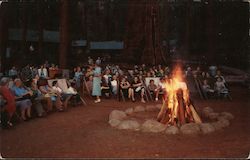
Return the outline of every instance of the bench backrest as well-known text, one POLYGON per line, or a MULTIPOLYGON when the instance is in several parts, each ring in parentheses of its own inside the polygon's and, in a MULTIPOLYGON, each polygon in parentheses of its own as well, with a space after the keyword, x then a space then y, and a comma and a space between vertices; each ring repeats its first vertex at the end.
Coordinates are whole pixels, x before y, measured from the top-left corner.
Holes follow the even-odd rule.
POLYGON ((52 86, 53 81, 57 81, 58 82, 58 86, 64 91, 62 92, 66 92, 68 88, 67 82, 66 79, 52 79, 48 80, 49 87, 50 86, 52 86))
POLYGON ((160 78, 158 77, 146 77, 145 80, 146 87, 147 85, 148 87, 150 80, 154 80, 155 85, 157 85, 158 87, 160 80, 160 78))

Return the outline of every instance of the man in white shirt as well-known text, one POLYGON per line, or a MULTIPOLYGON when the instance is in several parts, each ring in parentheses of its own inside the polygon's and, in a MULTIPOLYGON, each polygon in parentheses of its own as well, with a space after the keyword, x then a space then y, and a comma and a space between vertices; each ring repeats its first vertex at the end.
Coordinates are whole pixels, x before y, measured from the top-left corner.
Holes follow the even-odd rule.
POLYGON ((118 83, 117 78, 114 74, 113 79, 111 82, 112 92, 114 95, 117 95, 118 89, 118 83))
POLYGON ((38 69, 38 76, 41 78, 47 78, 48 77, 48 73, 47 68, 46 68, 42 65, 41 64, 41 68, 38 69))

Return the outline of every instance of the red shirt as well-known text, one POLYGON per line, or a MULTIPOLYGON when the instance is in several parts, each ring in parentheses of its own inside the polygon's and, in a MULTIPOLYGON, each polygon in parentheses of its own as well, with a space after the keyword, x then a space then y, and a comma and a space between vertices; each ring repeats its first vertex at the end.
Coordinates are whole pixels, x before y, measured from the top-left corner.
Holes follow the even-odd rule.
POLYGON ((16 111, 16 107, 15 98, 14 96, 8 87, 4 86, 3 86, 1 87, 0 88, 0 92, 5 100, 7 101, 7 105, 6 108, 7 112, 11 115, 16 111))

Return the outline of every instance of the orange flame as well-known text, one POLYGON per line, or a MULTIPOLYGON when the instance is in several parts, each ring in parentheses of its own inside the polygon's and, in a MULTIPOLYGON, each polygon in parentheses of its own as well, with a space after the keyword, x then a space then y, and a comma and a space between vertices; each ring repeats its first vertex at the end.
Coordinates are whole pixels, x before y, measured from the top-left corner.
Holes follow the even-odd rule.
POLYGON ((183 74, 182 70, 180 66, 176 66, 173 71, 172 74, 172 78, 166 81, 166 87, 167 95, 166 104, 172 114, 172 116, 170 120, 172 123, 174 120, 174 118, 177 118, 178 110, 178 105, 177 92, 180 88, 181 89, 183 93, 183 97, 185 104, 188 104, 189 98, 189 92, 186 84, 184 81, 183 74))

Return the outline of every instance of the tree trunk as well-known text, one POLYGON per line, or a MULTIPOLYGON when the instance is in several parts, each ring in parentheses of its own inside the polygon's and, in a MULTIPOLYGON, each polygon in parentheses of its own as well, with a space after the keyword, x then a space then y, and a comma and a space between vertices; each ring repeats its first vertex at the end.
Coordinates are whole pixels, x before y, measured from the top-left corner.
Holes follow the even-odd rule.
POLYGON ((21 27, 22 29, 21 33, 22 31, 21 38, 21 55, 19 55, 25 58, 24 64, 25 62, 26 64, 27 48, 27 3, 29 2, 23 1, 21 4, 20 13, 21 11, 21 27))
POLYGON ((141 58, 141 62, 144 63, 148 64, 152 64, 157 65, 155 64, 160 64, 166 61, 166 57, 164 55, 162 51, 162 40, 160 32, 160 23, 159 25, 160 17, 160 8, 158 2, 154 0, 148 0, 146 4, 146 17, 144 39, 145 37, 145 43, 143 52, 143 56, 141 58))
POLYGON ((144 38, 145 32, 144 34, 145 22, 145 1, 143 0, 132 0, 128 2, 127 20, 126 24, 127 22, 125 29, 126 35, 124 40, 124 44, 123 59, 127 61, 132 63, 136 63, 140 62, 140 58, 142 54, 144 47, 144 38))
POLYGON ((7 7, 8 3, 2 3, 0 6, 0 72, 4 72, 7 68, 6 67, 6 51, 8 40, 8 22, 7 9, 8 9, 7 7))
POLYGON ((67 56, 69 49, 69 25, 68 27, 69 19, 68 13, 69 11, 69 0, 61 0, 60 17, 60 47, 59 58, 59 62, 60 68, 65 69, 67 66, 67 56))
POLYGON ((44 7, 43 0, 38 0, 37 3, 38 19, 38 25, 37 23, 38 27, 38 57, 40 61, 43 59, 43 44, 44 40, 43 36, 44 32, 43 33, 44 25, 44 18, 43 13, 44 7))
POLYGON ((206 26, 207 26, 206 30, 207 36, 206 34, 207 40, 207 61, 208 63, 212 63, 214 62, 214 58, 216 49, 216 36, 215 19, 213 10, 214 6, 214 2, 213 1, 209 1, 207 6, 206 13, 207 18, 206 21, 206 26))
POLYGON ((191 33, 191 29, 192 19, 193 21, 192 16, 192 2, 193 2, 192 0, 188 0, 186 10, 186 26, 184 39, 183 48, 183 53, 185 58, 187 58, 188 55, 190 51, 191 38, 190 40, 191 33))

